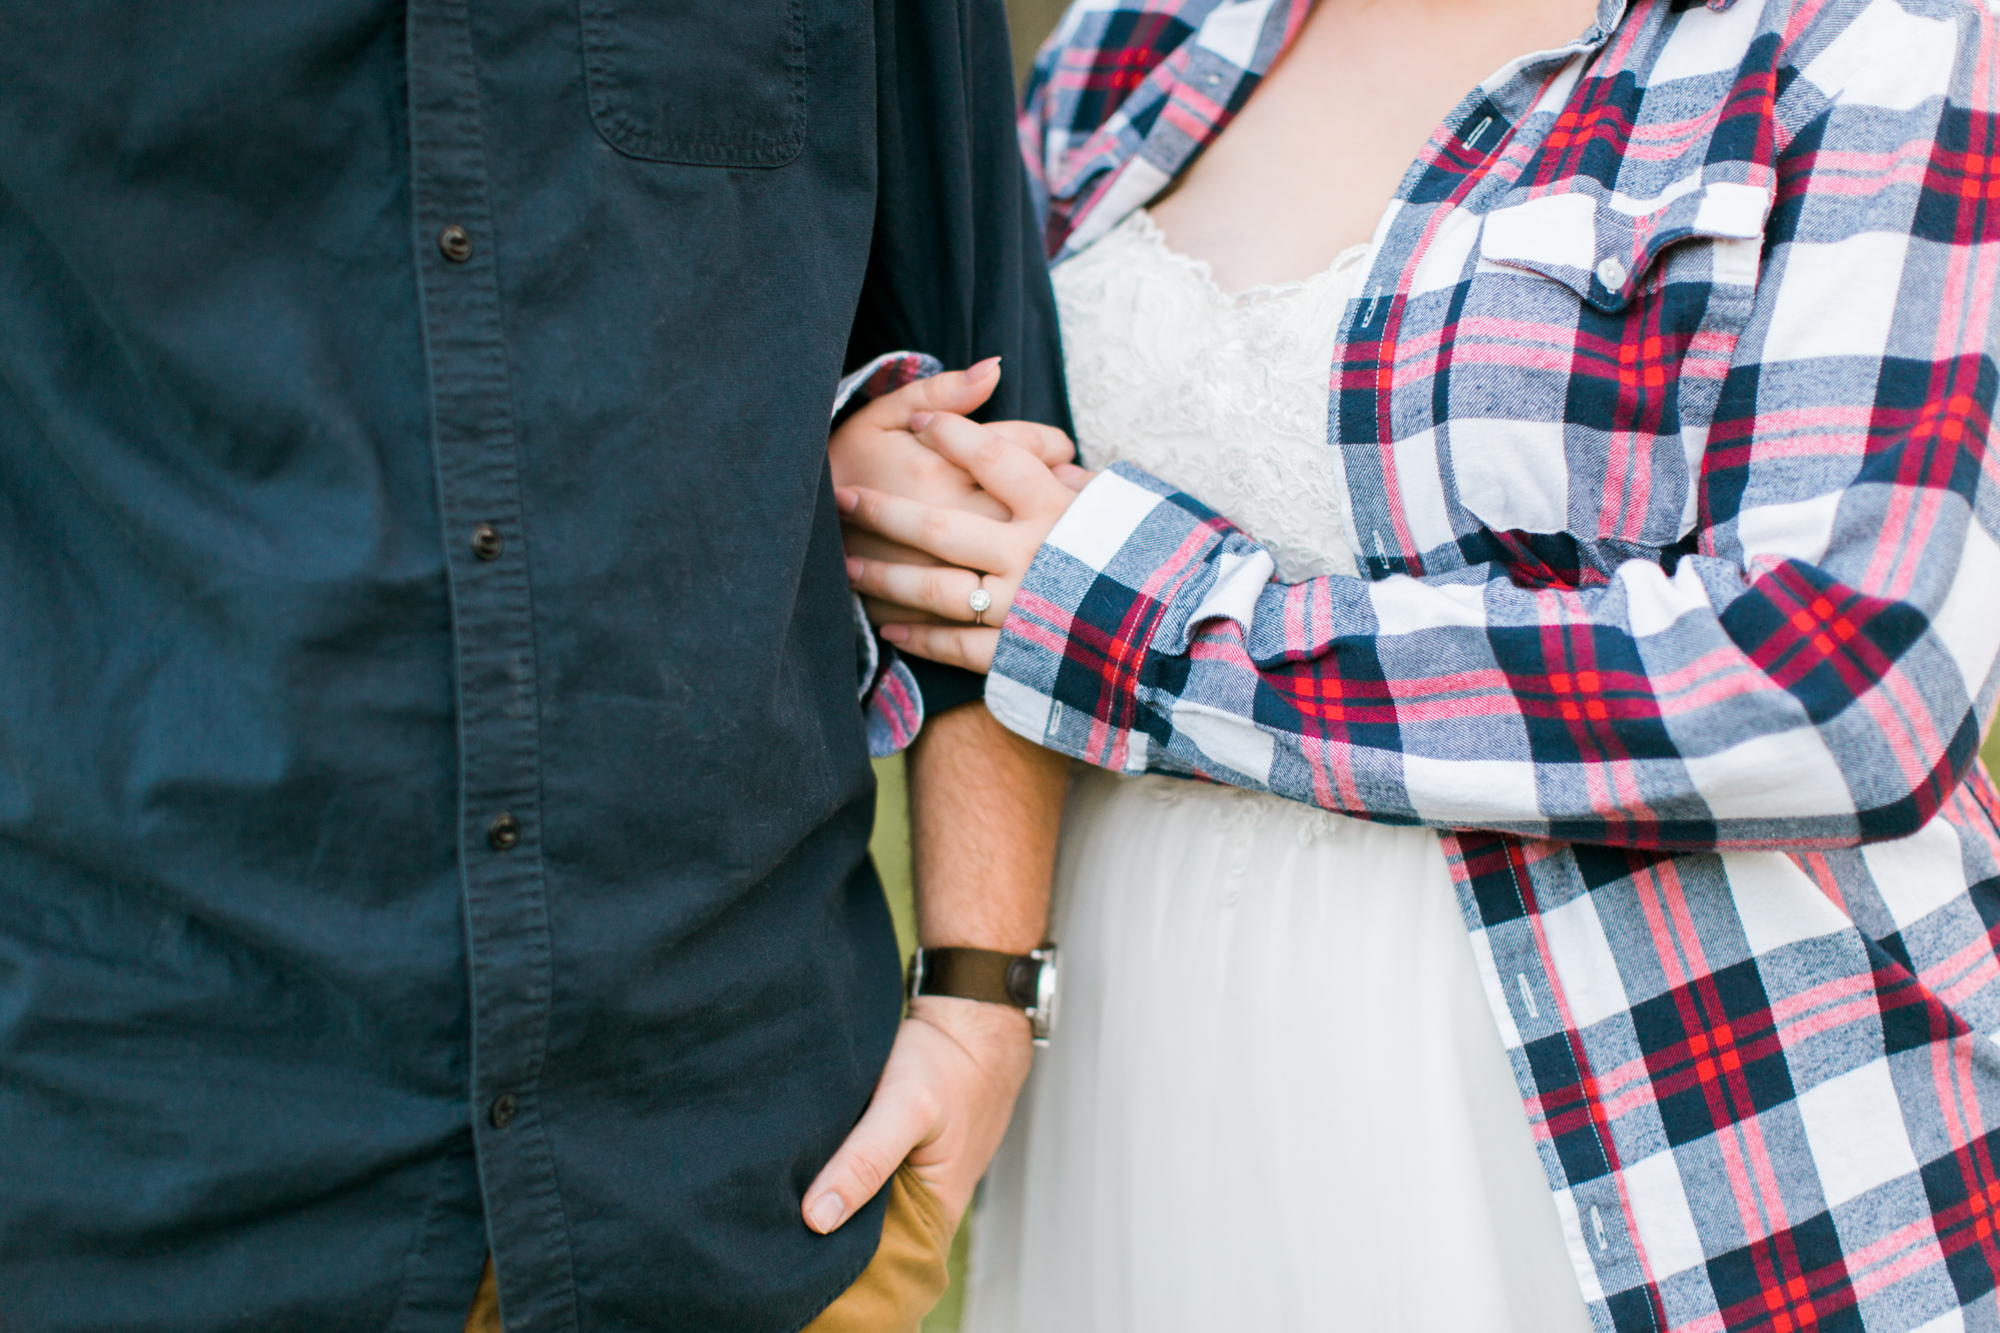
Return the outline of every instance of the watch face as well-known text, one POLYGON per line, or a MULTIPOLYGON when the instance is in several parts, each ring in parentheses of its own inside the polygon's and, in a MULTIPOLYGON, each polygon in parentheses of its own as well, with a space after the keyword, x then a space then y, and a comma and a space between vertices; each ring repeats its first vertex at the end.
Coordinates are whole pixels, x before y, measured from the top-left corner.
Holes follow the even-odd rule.
POLYGON ((1030 952, 1030 956, 1040 962, 1035 1005, 1027 1011, 1031 1024, 1031 1036, 1036 1045, 1046 1046, 1050 1041, 1055 1024, 1058 993, 1058 948, 1052 944, 1030 952))

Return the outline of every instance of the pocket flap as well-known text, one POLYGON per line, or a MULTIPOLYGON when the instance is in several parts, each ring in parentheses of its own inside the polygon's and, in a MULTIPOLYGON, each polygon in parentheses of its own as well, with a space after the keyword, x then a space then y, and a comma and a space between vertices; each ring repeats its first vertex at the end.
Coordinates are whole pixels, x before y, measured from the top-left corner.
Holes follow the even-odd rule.
POLYGON ((1636 200, 1614 194, 1604 199, 1582 191, 1546 195, 1492 211, 1484 220, 1480 243, 1482 263, 1535 272, 1565 286, 1596 309, 1610 314, 1623 308, 1639 290, 1656 257, 1669 246, 1695 237, 1715 240, 1713 282, 1754 285, 1763 229, 1773 196, 1764 188, 1732 182, 1690 183, 1649 200, 1636 200))

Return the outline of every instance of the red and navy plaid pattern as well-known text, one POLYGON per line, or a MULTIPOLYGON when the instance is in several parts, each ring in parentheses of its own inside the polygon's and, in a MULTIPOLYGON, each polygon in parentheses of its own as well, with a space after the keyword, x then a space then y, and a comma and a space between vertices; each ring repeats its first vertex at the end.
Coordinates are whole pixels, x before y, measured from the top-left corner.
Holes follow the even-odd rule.
MULTIPOLYGON (((2000 685, 2000 458, 1990 448, 2000 270, 2000 26, 1962 0, 1739 0, 1711 5, 1606 0, 1594 29, 1571 47, 1515 63, 1469 95, 1429 145, 1383 224, 1332 369, 1329 438, 1363 575, 1281 585, 1263 548, 1196 500, 1122 464, 1086 489, 1039 555, 1005 625, 988 706, 1022 734, 1103 766, 1182 773, 1442 832, 1473 943, 1598 1327, 1632 1332, 2000 1329, 2000 803, 1975 751, 2000 685)), ((1074 252, 1163 187, 1219 132, 1302 22, 1306 5, 1278 0, 1083 0, 1038 62, 1025 129, 1056 255, 1074 252)))

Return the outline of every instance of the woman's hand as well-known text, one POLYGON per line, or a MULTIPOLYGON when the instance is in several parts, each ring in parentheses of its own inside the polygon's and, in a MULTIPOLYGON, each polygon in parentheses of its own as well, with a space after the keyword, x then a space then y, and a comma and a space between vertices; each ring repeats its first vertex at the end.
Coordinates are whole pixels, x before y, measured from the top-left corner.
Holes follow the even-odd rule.
POLYGON ((884 638, 922 657, 984 673, 989 668, 1003 620, 1033 558, 1078 491, 1096 475, 1063 461, 1052 466, 999 427, 983 426, 947 411, 913 413, 904 424, 915 440, 967 474, 1009 511, 1006 517, 931 504, 865 486, 838 486, 835 494, 846 525, 927 557, 921 562, 861 553, 850 543, 848 565, 850 584, 866 598, 923 613, 881 622, 884 638))
MULTIPOLYGON (((940 411, 963 415, 985 403, 1000 382, 1000 358, 983 360, 964 371, 942 373, 910 384, 863 405, 845 419, 829 441, 829 459, 836 488, 861 488, 1002 520, 1010 516, 1006 506, 983 490, 971 475, 932 448, 925 447, 912 432, 912 416, 940 411)), ((1049 465, 1069 463, 1075 447, 1061 430, 1029 422, 1011 421, 987 426, 1049 465)), ((848 555, 912 566, 935 565, 933 557, 849 525, 842 533, 848 555)), ((875 602, 863 596, 873 622, 929 620, 918 610, 875 602)))

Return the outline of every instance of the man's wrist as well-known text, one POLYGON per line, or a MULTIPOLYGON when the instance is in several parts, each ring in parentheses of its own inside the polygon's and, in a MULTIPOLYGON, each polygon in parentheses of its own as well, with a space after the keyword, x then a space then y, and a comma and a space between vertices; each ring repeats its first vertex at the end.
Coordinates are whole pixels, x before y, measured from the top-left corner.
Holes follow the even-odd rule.
POLYGON ((949 996, 923 995, 909 999, 909 1017, 927 1022, 943 1030, 968 1047, 1017 1046, 1025 1050, 1030 1047, 1031 1030, 1027 1015, 1021 1010, 1008 1006, 949 996))
POLYGON ((1058 983, 1058 949, 1050 942, 1023 953, 967 946, 920 947, 909 963, 907 992, 910 997, 933 996, 963 999, 1014 1009, 1026 1014, 1036 1044, 1046 1044, 1053 1030, 1058 983))

